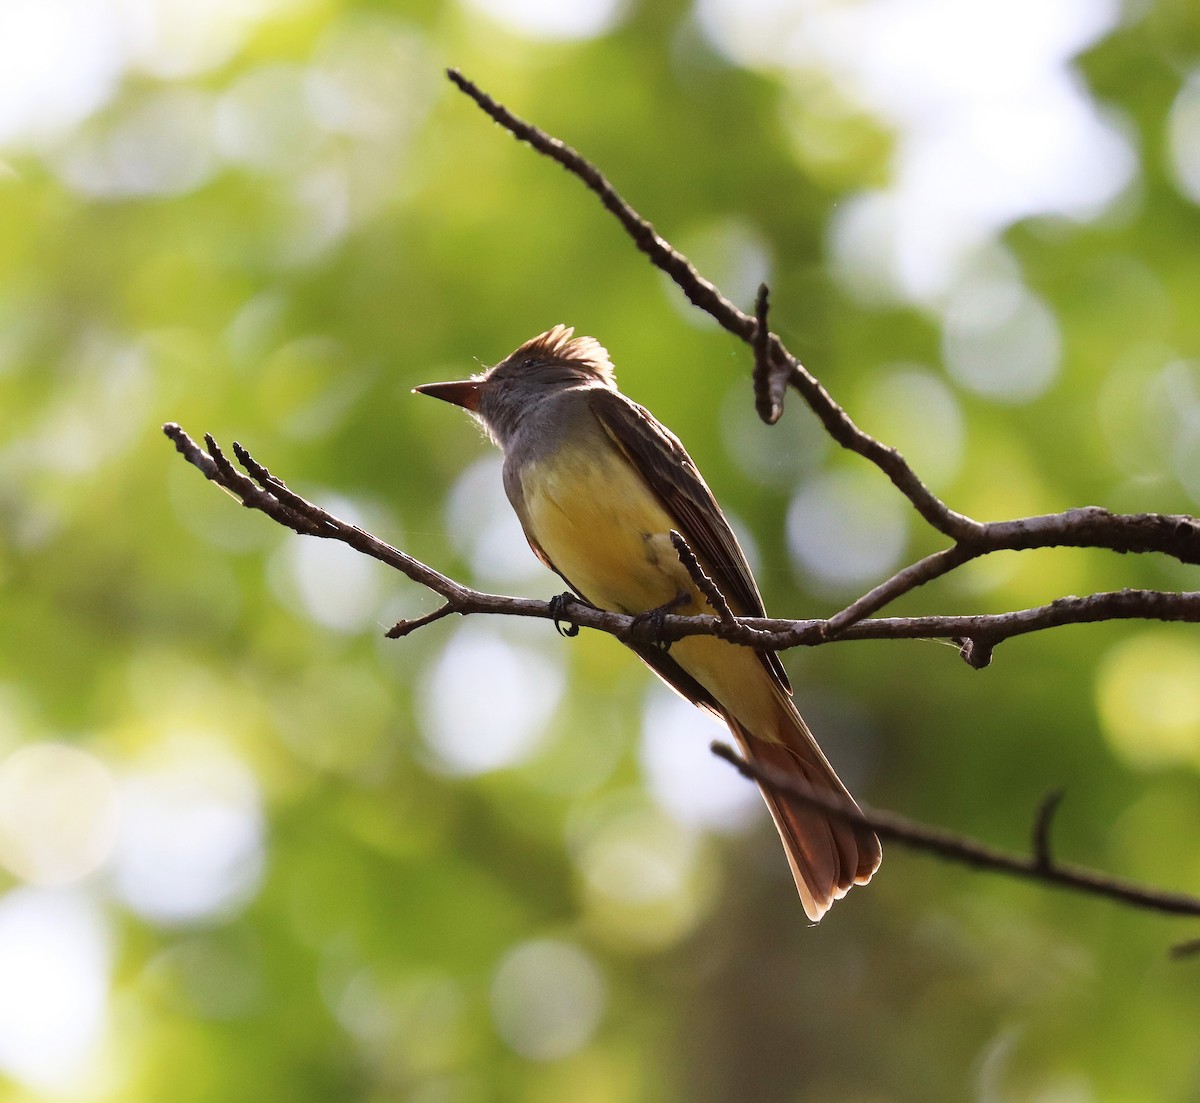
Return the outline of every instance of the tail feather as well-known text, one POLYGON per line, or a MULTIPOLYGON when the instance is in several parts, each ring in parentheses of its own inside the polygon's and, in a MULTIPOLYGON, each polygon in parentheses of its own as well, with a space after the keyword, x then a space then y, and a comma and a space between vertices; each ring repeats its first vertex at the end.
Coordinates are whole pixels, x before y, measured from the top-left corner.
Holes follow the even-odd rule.
MULTIPOLYGON (((786 850, 792 873, 807 916, 815 922, 856 884, 866 884, 880 864, 882 854, 878 838, 868 829, 831 814, 793 795, 759 786, 786 850)), ((805 783, 817 793, 837 797, 856 810, 857 805, 824 756, 801 717, 789 701, 785 701, 776 740, 756 737, 728 713, 724 717, 748 761, 770 767, 805 783)))

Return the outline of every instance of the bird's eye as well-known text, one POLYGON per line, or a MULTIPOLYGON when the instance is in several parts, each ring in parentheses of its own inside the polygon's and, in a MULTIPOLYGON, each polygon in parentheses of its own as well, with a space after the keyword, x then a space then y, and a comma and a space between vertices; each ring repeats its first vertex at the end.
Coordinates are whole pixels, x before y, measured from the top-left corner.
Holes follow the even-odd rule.
POLYGON ((532 357, 524 359, 522 366, 527 369, 541 366, 545 363, 540 359, 532 357))

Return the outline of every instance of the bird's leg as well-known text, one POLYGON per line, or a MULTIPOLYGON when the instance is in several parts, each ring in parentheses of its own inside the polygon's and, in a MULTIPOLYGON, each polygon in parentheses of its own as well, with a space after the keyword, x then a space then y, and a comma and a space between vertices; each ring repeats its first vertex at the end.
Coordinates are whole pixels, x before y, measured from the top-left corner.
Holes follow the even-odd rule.
POLYGON ((567 613, 567 608, 572 604, 591 605, 571 592, 563 592, 552 597, 549 602, 551 614, 556 631, 561 635, 568 638, 577 636, 579 632, 579 626, 571 622, 567 613))
POLYGON ((663 639, 664 624, 666 615, 691 602, 691 594, 682 589, 670 600, 656 607, 637 614, 623 636, 628 639, 641 640, 665 653, 670 650, 671 642, 663 639))

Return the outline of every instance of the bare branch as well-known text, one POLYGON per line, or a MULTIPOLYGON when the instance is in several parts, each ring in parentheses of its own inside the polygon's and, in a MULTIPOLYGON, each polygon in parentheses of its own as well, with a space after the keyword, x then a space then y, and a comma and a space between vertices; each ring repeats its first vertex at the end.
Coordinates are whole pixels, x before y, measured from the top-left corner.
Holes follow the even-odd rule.
POLYGON ((787 364, 783 370, 777 370, 771 355, 770 333, 768 325, 769 291, 767 284, 763 283, 759 288, 756 300, 755 327, 753 346, 755 360, 753 378, 756 410, 761 420, 770 425, 775 424, 782 415, 786 389, 790 375, 787 364))
MULTIPOLYGON (((617 218, 638 249, 671 278, 690 301, 739 338, 752 345, 758 330, 757 321, 737 308, 712 283, 701 276, 686 256, 674 248, 621 196, 597 168, 570 146, 510 112, 456 69, 447 70, 448 78, 497 123, 580 179, 617 218)), ((972 536, 978 523, 953 511, 928 490, 899 453, 862 431, 816 379, 774 334, 767 335, 772 366, 782 365, 789 382, 800 392, 834 440, 880 467, 933 528, 955 539, 972 536)))
POLYGON ((669 534, 672 543, 682 564, 698 587, 716 611, 719 619, 724 624, 734 623, 736 618, 724 595, 713 580, 706 574, 694 553, 683 536, 675 530, 671 530, 669 534))
MULTIPOLYGON (((849 639, 945 637, 961 641, 964 657, 988 654, 997 640, 1062 624, 1127 617, 1200 620, 1200 593, 1173 594, 1131 590, 1064 599, 1036 609, 990 616, 863 619, 832 635, 829 621, 788 621, 734 617, 726 599, 707 576, 682 537, 672 534, 678 554, 695 581, 720 613, 718 617, 656 616, 655 635, 661 642, 696 634, 712 634, 764 650, 849 639)), ((489 613, 543 618, 558 623, 563 613, 561 603, 484 594, 461 585, 432 568, 295 494, 238 444, 233 450, 251 477, 236 470, 209 435, 205 452, 177 424, 168 423, 163 430, 187 461, 247 506, 302 534, 338 540, 390 566, 444 598, 443 605, 429 614, 396 624, 386 635, 396 639, 454 613, 489 613)), ((802 792, 793 778, 742 762, 730 749, 713 747, 756 781, 782 786, 841 815, 858 816, 879 835, 981 868, 998 870, 1177 914, 1200 915, 1200 900, 1134 885, 1052 860, 1048 841, 1049 824, 1057 800, 1045 802, 1037 820, 1033 861, 1002 854, 975 842, 882 812, 851 813, 824 795, 802 792)), ((606 612, 576 601, 571 604, 571 623, 626 638, 638 630, 641 618, 606 612)))
POLYGON ((864 619, 834 633, 831 622, 795 622, 794 629, 776 634, 771 645, 781 648, 813 644, 812 633, 823 632, 828 643, 840 639, 946 638, 959 643, 965 660, 975 668, 987 667, 995 645, 1008 639, 1065 625, 1132 619, 1200 623, 1200 591, 1169 592, 1135 589, 1094 593, 1084 597, 1066 596, 1040 606, 999 614, 864 619))
POLYGON ((404 638, 420 628, 444 618, 452 613, 459 611, 453 602, 447 601, 443 606, 432 612, 415 619, 399 621, 384 634, 390 639, 397 639, 404 638))
MULTIPOLYGON (((1063 625, 1122 619, 1200 622, 1200 591, 1172 593, 1133 589, 1060 598, 1046 605, 999 614, 889 618, 872 616, 888 603, 980 556, 997 551, 1070 546, 1103 548, 1118 553, 1161 552, 1185 563, 1200 563, 1200 522, 1194 517, 1153 514, 1117 515, 1096 506, 1048 515, 985 524, 952 510, 926 486, 900 453, 861 430, 821 384, 768 328, 769 295, 761 286, 752 317, 741 311, 624 200, 597 168, 569 146, 508 111, 455 69, 448 77, 497 123, 580 179, 615 217, 638 248, 679 286, 688 299, 753 349, 756 409, 771 424, 780 417, 787 384, 798 390, 834 441, 881 469, 927 523, 953 543, 905 567, 828 619, 788 620, 737 617, 681 536, 671 533, 680 560, 719 615, 712 617, 681 616, 654 610, 655 643, 708 634, 766 651, 866 639, 948 639, 958 644, 962 657, 974 668, 988 665, 996 645, 1010 638, 1063 625)), ((247 474, 233 466, 210 435, 203 450, 177 425, 169 422, 163 430, 186 460, 248 508, 259 510, 296 533, 338 540, 388 565, 443 598, 434 612, 396 624, 387 635, 400 638, 455 613, 507 615, 547 619, 559 626, 565 617, 563 598, 547 602, 484 593, 470 588, 297 495, 237 443, 232 450, 247 474)), ((878 811, 857 812, 806 790, 793 779, 742 760, 726 747, 713 748, 754 781, 783 788, 838 815, 860 820, 880 835, 954 860, 1178 914, 1200 915, 1200 899, 1148 889, 1053 860, 1048 835, 1058 796, 1047 798, 1036 817, 1032 859, 1003 854, 974 841, 878 811)), ((571 600, 570 623, 629 639, 642 629, 646 618, 608 612, 571 600)))
POLYGON ((829 635, 834 636, 904 594, 955 569, 982 552, 973 554, 961 543, 930 555, 903 569, 859 598, 829 619, 829 635))
MULTIPOLYGON (((857 619, 843 627, 833 621, 734 617, 724 597, 706 574, 681 536, 674 544, 686 569, 719 612, 717 618, 665 614, 656 620, 655 633, 664 643, 694 635, 712 635, 761 650, 778 650, 852 640, 947 639, 959 644, 964 658, 974 666, 984 666, 995 645, 1010 638, 1063 625, 1122 619, 1200 622, 1200 592, 1174 593, 1132 589, 1061 598, 1046 605, 1001 614, 857 619)), ((209 451, 200 448, 175 422, 162 428, 185 459, 247 507, 261 511, 296 532, 342 542, 394 568, 442 597, 447 604, 435 613, 395 626, 390 633, 400 637, 452 613, 510 615, 561 621, 563 609, 555 603, 480 592, 458 583, 435 569, 297 495, 238 444, 233 448, 254 479, 234 469, 210 435, 205 437, 209 451)), ((638 618, 599 610, 577 601, 570 606, 572 623, 625 638, 638 618)))
POLYGON ((494 120, 517 138, 558 163, 582 181, 620 222, 637 247, 658 267, 668 274, 694 304, 742 339, 749 340, 753 335, 754 321, 723 296, 713 284, 701 276, 687 258, 659 236, 651 223, 641 217, 619 194, 599 170, 571 147, 509 111, 456 69, 447 69, 448 78, 494 120))
POLYGON ((1051 869, 1054 864, 1051 851, 1050 836, 1053 819, 1060 806, 1065 793, 1062 789, 1049 792, 1038 808, 1032 835, 1033 853, 1037 868, 1044 870, 1051 869))
MULTIPOLYGON (((458 71, 450 69, 447 76, 501 126, 578 177, 618 219, 637 247, 674 280, 689 300, 750 346, 755 354, 756 407, 765 420, 777 419, 783 405, 770 390, 770 381, 782 372, 818 416, 829 435, 841 446, 866 458, 884 472, 930 526, 955 541, 953 546, 897 573, 831 619, 829 631, 836 635, 904 593, 976 557, 996 551, 1059 546, 1103 547, 1118 552, 1163 552, 1187 563, 1200 563, 1200 523, 1193 517, 1150 514, 1121 516, 1093 506, 1058 514, 985 524, 952 510, 928 489, 900 453, 861 430, 821 384, 766 326, 767 289, 761 288, 754 318, 739 310, 618 193, 596 167, 571 147, 509 111, 458 71)), ((987 665, 982 650, 975 661, 987 665)))
POLYGON ((847 805, 831 795, 813 790, 801 780, 764 764, 748 762, 724 743, 712 743, 712 752, 733 765, 742 775, 768 787, 787 792, 830 813, 866 827, 882 838, 981 870, 987 870, 1102 897, 1142 909, 1188 916, 1200 916, 1200 898, 1144 886, 1083 867, 1053 862, 1047 849, 1029 858, 1004 852, 965 836, 929 826, 889 812, 847 805))
POLYGON ((1127 515, 1114 514, 1100 507, 1079 507, 1061 513, 981 524, 974 536, 907 566, 829 619, 831 635, 875 612, 903 594, 949 572, 971 560, 996 551, 1060 547, 1096 547, 1120 553, 1162 552, 1188 564, 1200 563, 1200 521, 1188 515, 1166 515, 1150 513, 1127 515))
POLYGON ((221 486, 240 500, 244 506, 263 512, 281 524, 301 534, 336 539, 398 570, 410 578, 449 599, 454 599, 471 592, 446 576, 348 522, 342 521, 290 491, 283 482, 274 478, 239 445, 235 447, 240 460, 261 478, 261 486, 232 467, 210 435, 205 437, 210 453, 205 453, 177 423, 166 423, 163 432, 175 443, 177 450, 209 479, 221 486))

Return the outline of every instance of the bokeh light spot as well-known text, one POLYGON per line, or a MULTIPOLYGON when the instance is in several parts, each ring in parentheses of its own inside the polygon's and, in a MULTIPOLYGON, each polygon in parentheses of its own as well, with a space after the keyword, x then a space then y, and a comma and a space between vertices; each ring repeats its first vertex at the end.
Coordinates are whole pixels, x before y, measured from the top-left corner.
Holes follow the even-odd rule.
POLYGON ((960 470, 966 434, 963 414, 955 396, 942 380, 928 370, 916 365, 892 364, 883 368, 867 393, 859 420, 878 438, 887 441, 901 452, 926 483, 934 488, 943 487, 953 480, 960 470))
POLYGON ((625 8, 625 0, 573 0, 569 4, 557 0, 468 0, 471 6, 517 33, 531 38, 553 40, 587 39, 599 36, 614 28, 623 16, 625 8))
POLYGON ((1200 646, 1195 641, 1167 632, 1145 632, 1119 643, 1108 654, 1098 672, 1096 686, 1097 706, 1108 742, 1121 757, 1133 765, 1146 768, 1186 763, 1200 766, 1200 646))
POLYGON ((1109 845, 1113 854, 1112 867, 1116 871, 1137 870, 1139 878, 1148 882, 1171 886, 1192 886, 1200 879, 1200 847, 1163 845, 1165 840, 1187 840, 1195 837, 1199 819, 1194 792, 1190 787, 1147 786, 1113 821, 1109 833, 1109 845))
MULTIPOLYGON (((760 232, 744 219, 731 217, 714 221, 689 229, 680 240, 679 247, 705 275, 733 302, 752 302, 760 284, 771 281, 772 273, 770 248, 760 232)), ((694 327, 714 329, 718 326, 704 311, 698 311, 680 295, 673 281, 664 273, 660 273, 660 284, 669 305, 674 308, 683 320, 694 327)))
POLYGON ((697 923, 713 900, 716 882, 699 833, 656 807, 642 791, 616 794, 578 810, 568 831, 568 844, 580 873, 585 917, 589 929, 599 938, 624 950, 640 951, 663 948, 683 938, 697 923))
POLYGON ((324 627, 344 632, 361 631, 376 623, 380 598, 378 569, 375 562, 334 541, 298 539, 283 544, 282 553, 304 610, 311 619, 324 627))
POLYGON ((538 578, 547 579, 547 571, 531 552, 518 519, 503 490, 501 457, 489 454, 469 466, 456 481, 447 502, 446 521, 454 546, 470 563, 473 576, 486 585, 516 585, 538 578))
POLYGON ((213 748, 212 741, 175 739, 165 749, 165 761, 129 775, 121 791, 123 817, 114 859, 115 890, 131 909, 152 921, 168 924, 190 922, 234 912, 254 894, 261 878, 264 859, 264 828, 257 785, 251 773, 240 761, 213 748))
POLYGON ((1200 361, 1172 358, 1156 374, 1150 387, 1146 387, 1143 377, 1134 412, 1141 414, 1143 424, 1140 439, 1143 453, 1155 447, 1160 460, 1167 459, 1180 483, 1195 503, 1200 504, 1200 361))
POLYGON ((684 825, 720 830, 736 830, 750 823, 764 807, 756 789, 709 750, 710 741, 728 736, 727 730, 709 715, 660 685, 654 684, 649 692, 642 716, 642 735, 640 758, 652 794, 662 809, 684 825))
POLYGON ((845 469, 823 473, 804 483, 791 502, 787 515, 787 531, 790 550, 805 579, 823 591, 838 592, 880 579, 899 560, 907 539, 907 515, 893 488, 875 472, 845 469))
POLYGON ((785 447, 781 447, 778 430, 764 424, 758 416, 749 387, 741 379, 727 391, 720 410, 720 428, 722 445, 729 460, 750 479, 759 484, 791 489, 803 474, 817 469, 831 450, 832 443, 811 412, 799 401, 787 406, 791 434, 785 447))
POLYGON ((505 1042, 521 1056, 538 1061, 555 1061, 578 1051, 590 1041, 602 1017, 606 999, 604 979, 593 958, 571 942, 541 938, 521 943, 508 952, 498 966, 492 982, 491 1005, 496 1029, 505 1042))
POLYGON ((194 75, 219 65, 232 55, 257 24, 294 0, 158 0, 130 3, 126 0, 104 0, 103 5, 111 11, 111 18, 120 22, 133 61, 153 74, 166 78, 176 78, 194 75))
POLYGON ((73 127, 102 105, 116 88, 121 71, 120 29, 95 0, 41 0, 37 3, 6 3, 0 6, 0 145, 26 141, 73 127))
POLYGON ((24 888, 12 891, 0 900, 0 1068, 29 1086, 46 1091, 65 1092, 82 1088, 87 1066, 105 1025, 109 965, 108 932, 96 907, 84 897, 69 892, 24 888))
POLYGON ((703 0, 696 6, 700 25, 716 47, 739 62, 802 77, 814 70, 827 77, 848 100, 872 113, 896 134, 889 187, 840 202, 832 228, 833 251, 848 287, 863 279, 866 298, 892 298, 934 305, 955 284, 962 264, 1007 226, 1033 214, 1093 219, 1124 192, 1137 172, 1137 158, 1124 124, 1094 102, 1073 70, 1073 58, 1114 28, 1122 12, 1116 1, 1049 3, 1039 0, 873 0, 861 3, 782 3, 778 0, 703 0))
POLYGON ((219 149, 230 160, 256 171, 291 172, 305 164, 314 155, 320 136, 312 118, 304 109, 307 103, 306 82, 308 78, 305 69, 291 65, 270 65, 260 67, 239 78, 221 98, 216 111, 216 136, 219 149))
POLYGON ((61 154, 56 163, 65 182, 85 196, 112 199, 141 196, 182 195, 204 185, 215 169, 212 135, 212 104, 207 95, 195 89, 171 88, 143 98, 108 126, 92 127, 61 154))
POLYGON ((421 679, 422 732, 439 765, 451 774, 475 775, 519 764, 537 749, 548 721, 562 696, 566 678, 560 666, 545 654, 511 642, 489 628, 469 624, 459 629, 443 650, 431 674, 421 679))
POLYGON ((1168 160, 1177 189, 1194 203, 1200 204, 1200 71, 1193 71, 1182 86, 1170 111, 1167 130, 1169 156, 1168 160))
POLYGON ((954 292, 943 318, 943 352, 950 374, 962 385, 975 393, 1001 402, 1025 403, 1043 394, 1057 376, 1061 342, 1054 314, 1042 300, 1020 288, 966 282, 954 292))
POLYGON ((100 761, 83 750, 57 743, 38 743, 22 747, 0 763, 0 863, 17 876, 36 885, 67 884, 97 869, 110 854, 115 842, 118 818, 116 794, 111 774, 100 761))

